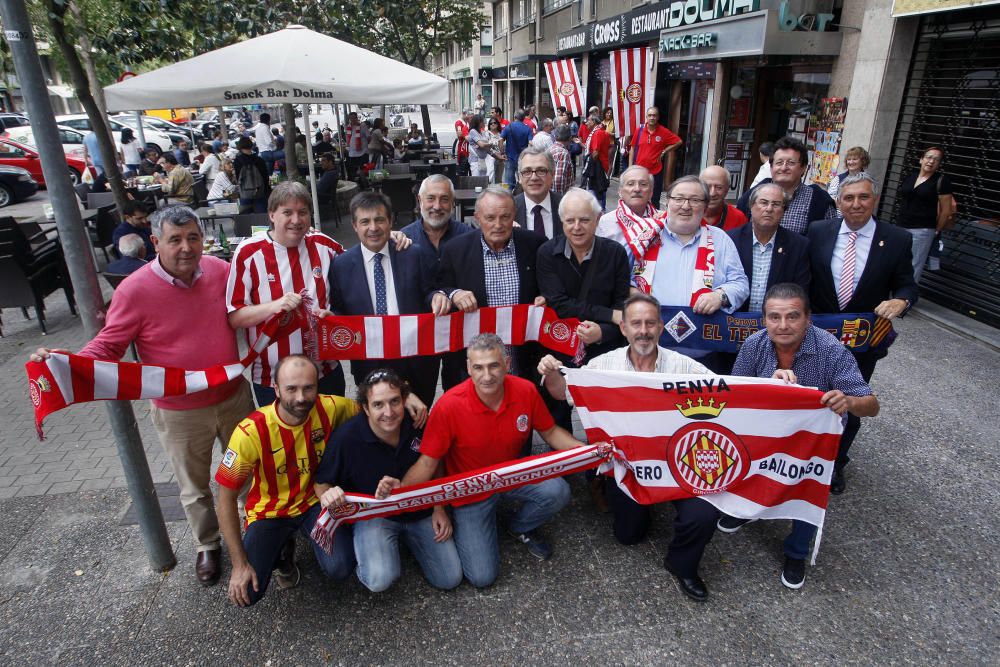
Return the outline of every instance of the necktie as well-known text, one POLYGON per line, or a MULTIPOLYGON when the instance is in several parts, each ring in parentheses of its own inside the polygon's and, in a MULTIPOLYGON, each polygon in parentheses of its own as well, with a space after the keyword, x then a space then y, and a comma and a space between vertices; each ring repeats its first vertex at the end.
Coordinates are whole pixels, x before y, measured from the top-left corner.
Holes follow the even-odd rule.
POLYGON ((386 281, 385 273, 382 265, 383 255, 380 253, 376 253, 373 258, 374 268, 374 277, 376 301, 376 315, 387 315, 387 304, 386 281))
POLYGON ((542 213, 543 207, 537 204, 532 208, 533 218, 533 231, 540 234, 545 235, 545 228, 542 213))
POLYGON ((843 311, 851 299, 854 289, 854 281, 856 257, 856 246, 857 232, 850 232, 848 235, 848 243, 845 251, 838 292, 838 301, 840 309, 843 311))

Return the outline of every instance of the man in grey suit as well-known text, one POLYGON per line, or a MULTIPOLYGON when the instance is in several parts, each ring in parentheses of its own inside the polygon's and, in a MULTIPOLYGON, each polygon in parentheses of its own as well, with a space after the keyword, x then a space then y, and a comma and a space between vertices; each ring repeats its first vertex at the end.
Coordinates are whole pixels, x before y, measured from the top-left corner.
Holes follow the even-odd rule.
POLYGON ((534 232, 545 239, 550 239, 563 235, 562 224, 558 211, 561 195, 551 191, 555 172, 555 164, 552 155, 543 150, 530 146, 522 151, 518 160, 518 178, 523 192, 515 197, 515 222, 523 229, 534 232))

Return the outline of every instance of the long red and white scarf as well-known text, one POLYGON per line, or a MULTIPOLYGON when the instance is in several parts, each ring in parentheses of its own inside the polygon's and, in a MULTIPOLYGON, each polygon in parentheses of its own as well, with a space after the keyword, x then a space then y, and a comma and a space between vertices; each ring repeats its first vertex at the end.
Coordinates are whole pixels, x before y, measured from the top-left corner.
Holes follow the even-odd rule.
MULTIPOLYGON (((709 229, 701 229, 693 272, 690 283, 691 296, 688 306, 693 307, 699 296, 705 293, 710 293, 713 288, 715 266, 714 243, 709 229)), ((647 294, 651 293, 659 253, 662 247, 661 237, 657 235, 654 241, 642 258, 635 254, 633 273, 636 288, 647 294)))
POLYGON ((525 458, 402 488, 383 500, 364 494, 346 494, 346 504, 332 511, 322 510, 310 536, 327 552, 331 552, 335 531, 343 524, 380 517, 385 517, 457 501, 476 502, 496 493, 597 467, 611 453, 608 446, 589 445, 525 458))
POLYGON ((390 359, 462 350, 474 334, 485 332, 497 333, 507 345, 521 345, 530 340, 572 357, 580 344, 575 331, 580 321, 573 319, 560 320, 552 309, 536 306, 484 307, 473 313, 458 313, 438 318, 431 315, 363 317, 357 316, 329 316, 318 321, 310 312, 310 300, 304 299, 303 304, 293 311, 274 316, 260 327, 260 334, 245 357, 238 362, 217 365, 206 369, 192 370, 141 363, 97 360, 73 354, 53 352, 43 362, 26 362, 29 396, 34 408, 36 428, 39 438, 43 439, 42 423, 46 416, 73 404, 101 400, 131 400, 163 398, 191 394, 223 385, 239 377, 270 344, 300 329, 317 332, 318 354, 306 346, 310 358, 337 359, 390 359))
POLYGON ((666 224, 666 218, 665 213, 659 213, 652 204, 647 204, 645 214, 641 216, 636 214, 623 201, 619 199, 615 219, 623 235, 625 242, 635 258, 643 258, 651 244, 653 244, 666 224))

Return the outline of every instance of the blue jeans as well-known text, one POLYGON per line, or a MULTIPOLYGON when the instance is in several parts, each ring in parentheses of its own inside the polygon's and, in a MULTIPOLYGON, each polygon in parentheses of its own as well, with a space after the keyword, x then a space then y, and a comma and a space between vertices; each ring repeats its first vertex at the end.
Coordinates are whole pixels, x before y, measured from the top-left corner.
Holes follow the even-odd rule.
POLYGON ((566 480, 555 478, 494 495, 480 502, 455 507, 453 512, 454 536, 464 575, 472 585, 481 588, 491 585, 498 575, 500 561, 496 517, 497 506, 502 497, 522 503, 520 509, 511 516, 509 527, 512 532, 519 533, 529 532, 547 522, 570 501, 570 490, 566 480))
POLYGON ((913 236, 912 247, 912 261, 914 280, 918 284, 923 271, 932 245, 936 234, 936 230, 932 228, 925 228, 921 229, 905 229, 913 236))
POLYGON ((511 186, 512 191, 517 184, 516 174, 517 168, 517 159, 513 159, 508 156, 508 160, 505 162, 503 182, 511 186))
POLYGON ((431 515, 421 520, 408 522, 385 518, 375 518, 354 523, 354 548, 358 558, 357 577, 364 586, 373 592, 381 592, 389 588, 400 576, 400 565, 399 540, 401 536, 419 563, 426 579, 434 587, 447 590, 457 587, 462 581, 462 566, 454 541, 450 539, 440 543, 435 541, 431 515))
MULTIPOLYGON (((318 392, 322 394, 328 394, 340 396, 344 396, 346 389, 346 383, 342 364, 338 364, 334 370, 321 378, 318 383, 318 392)), ((271 404, 275 401, 276 394, 272 386, 266 386, 261 384, 253 383, 252 386, 255 400, 258 408, 271 404)))
POLYGON ((784 552, 787 557, 802 560, 808 558, 810 551, 810 544, 817 531, 817 527, 807 522, 796 520, 792 520, 792 529, 784 541, 784 552))
POLYGON ((261 151, 258 156, 264 161, 269 173, 273 172, 274 168, 274 164, 276 161, 285 160, 285 155, 283 150, 275 150, 271 151, 261 151))
MULTIPOLYGON (((296 529, 308 538, 321 511, 321 506, 318 502, 304 514, 296 517, 288 518, 258 519, 248 526, 243 540, 248 559, 256 574, 259 590, 254 592, 252 583, 248 585, 248 595, 252 605, 264 597, 273 571, 278 563, 283 546, 289 538, 293 539, 296 529)), ((338 528, 333 544, 332 554, 328 554, 310 539, 318 565, 326 576, 338 580, 346 579, 355 568, 355 562, 351 525, 347 524, 338 528)))

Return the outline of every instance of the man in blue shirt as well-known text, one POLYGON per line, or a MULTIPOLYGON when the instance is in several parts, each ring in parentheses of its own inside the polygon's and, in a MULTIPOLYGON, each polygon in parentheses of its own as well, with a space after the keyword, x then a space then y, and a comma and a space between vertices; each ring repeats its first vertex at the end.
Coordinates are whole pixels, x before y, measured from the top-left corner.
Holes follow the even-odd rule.
MULTIPOLYGON (((633 286, 656 297, 664 306, 691 307, 696 314, 710 315, 720 310, 730 313, 749 296, 749 283, 734 243, 721 228, 701 225, 709 195, 707 188, 696 176, 685 176, 673 182, 667 192, 667 222, 659 237, 659 243, 651 244, 642 258, 636 258, 629 248, 633 286)), ((716 372, 724 372, 719 356, 707 351, 693 348, 674 348, 677 352, 696 359, 716 372)))
MULTIPOLYGON (((837 338, 828 332, 811 324, 809 299, 803 288, 795 283, 781 283, 771 287, 766 293, 763 308, 766 329, 751 335, 742 346, 733 369, 732 375, 781 379, 785 382, 816 387, 824 392, 821 402, 839 415, 874 416, 879 413, 879 402, 862 376, 855 358, 837 338)), ((809 552, 809 546, 816 532, 815 526, 801 521, 793 521, 792 530, 784 542, 785 563, 780 581, 788 588, 797 589, 803 585, 805 576, 805 560, 809 552)), ((724 516, 718 522, 718 529, 729 534, 735 532, 750 520, 724 516)))
POLYGON ((128 275, 146 265, 146 249, 142 238, 136 234, 128 234, 119 239, 118 247, 122 257, 108 264, 105 268, 105 274, 128 275))
POLYGON ((524 123, 525 117, 524 111, 518 111, 515 115, 515 120, 502 130, 501 137, 505 143, 505 152, 508 158, 505 165, 504 182, 512 188, 517 184, 516 175, 517 165, 520 154, 529 144, 534 136, 530 127, 524 123))
POLYGON ((146 257, 153 257, 156 252, 151 239, 151 232, 148 217, 149 213, 144 204, 130 199, 125 204, 123 211, 123 221, 119 223, 113 231, 112 238, 114 249, 118 254, 125 254, 119 244, 122 237, 133 234, 139 236, 144 242, 146 257))
POLYGON ((98 140, 96 133, 92 131, 84 136, 83 142, 85 159, 89 158, 96 171, 96 175, 99 176, 103 174, 105 170, 102 156, 99 149, 98 140))

